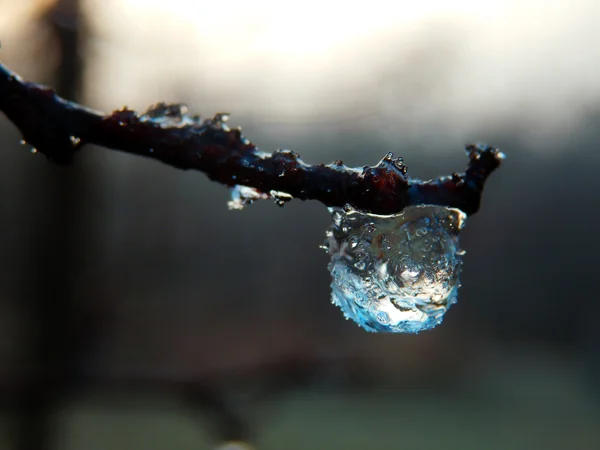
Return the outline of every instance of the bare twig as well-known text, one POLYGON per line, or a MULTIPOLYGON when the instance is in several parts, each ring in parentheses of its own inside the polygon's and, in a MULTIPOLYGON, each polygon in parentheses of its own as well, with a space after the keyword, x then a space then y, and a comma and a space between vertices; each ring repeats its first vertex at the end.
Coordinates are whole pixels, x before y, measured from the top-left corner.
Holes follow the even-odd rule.
POLYGON ((328 165, 309 165, 303 162, 296 153, 288 150, 279 150, 271 154, 260 152, 255 145, 243 137, 239 128, 230 129, 225 123, 227 116, 219 113, 213 118, 202 120, 198 117, 187 116, 185 106, 157 104, 141 115, 127 108, 105 115, 58 97, 52 89, 26 82, 0 64, 0 109, 21 131, 24 139, 51 160, 63 164, 69 163, 83 144, 88 143, 152 158, 181 169, 195 169, 205 172, 209 178, 229 186, 241 185, 252 187, 263 193, 282 192, 303 200, 315 199, 329 206, 343 206, 347 204, 362 211, 377 214, 394 214, 411 205, 432 204, 459 208, 467 214, 473 214, 479 209, 481 196, 486 178, 499 166, 504 155, 492 147, 470 145, 466 148, 470 163, 464 173, 427 181, 413 180, 409 178, 401 158, 394 160, 390 152, 374 167, 350 168, 338 161, 328 165))

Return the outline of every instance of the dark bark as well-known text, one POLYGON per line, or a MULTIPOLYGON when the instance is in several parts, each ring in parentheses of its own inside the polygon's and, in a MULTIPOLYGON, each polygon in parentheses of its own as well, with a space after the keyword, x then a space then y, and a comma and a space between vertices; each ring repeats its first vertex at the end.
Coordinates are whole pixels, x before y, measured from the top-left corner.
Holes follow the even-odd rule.
POLYGON ((504 155, 492 147, 471 145, 467 146, 468 166, 464 173, 427 181, 409 179, 401 158, 394 160, 389 153, 374 167, 350 168, 338 161, 328 165, 309 165, 303 162, 296 153, 288 150, 279 150, 271 154, 260 152, 255 145, 243 137, 239 128, 231 129, 225 123, 226 115, 220 114, 205 120, 188 116, 183 105, 157 104, 141 115, 132 110, 124 109, 105 115, 58 97, 52 89, 26 82, 0 64, 0 109, 21 131, 24 139, 51 160, 63 164, 68 164, 85 143, 89 143, 151 158, 181 169, 193 169, 202 171, 213 180, 229 186, 241 185, 252 187, 269 196, 281 191, 301 200, 318 200, 328 206, 343 206, 347 204, 359 210, 376 214, 394 214, 411 205, 431 204, 458 208, 469 215, 478 211, 484 184, 488 176, 499 166, 504 155))

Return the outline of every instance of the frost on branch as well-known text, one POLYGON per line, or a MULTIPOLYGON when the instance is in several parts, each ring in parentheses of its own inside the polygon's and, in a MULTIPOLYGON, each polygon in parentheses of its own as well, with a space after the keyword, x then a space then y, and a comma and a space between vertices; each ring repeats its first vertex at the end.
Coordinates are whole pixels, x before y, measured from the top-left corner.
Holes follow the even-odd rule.
POLYGON ((330 266, 333 276, 333 299, 347 316, 371 331, 414 332, 430 328, 439 323, 444 313, 456 299, 461 254, 458 245, 457 235, 465 216, 478 212, 485 182, 505 157, 496 148, 480 145, 466 146, 468 162, 465 172, 426 181, 411 179, 401 158, 394 159, 390 152, 374 166, 351 168, 338 161, 328 164, 310 165, 301 160, 298 154, 290 150, 278 150, 272 153, 263 152, 241 134, 241 129, 227 126, 228 115, 222 113, 206 119, 188 115, 186 106, 158 103, 141 114, 127 108, 105 115, 59 97, 51 89, 25 81, 0 64, 0 109, 21 132, 24 141, 53 162, 69 165, 77 153, 88 143, 153 159, 180 169, 201 170, 211 179, 227 186, 232 190, 231 209, 240 209, 255 200, 271 198, 281 207, 293 198, 302 200, 318 200, 330 208, 334 215, 334 224, 328 235, 328 248, 332 258, 330 266))

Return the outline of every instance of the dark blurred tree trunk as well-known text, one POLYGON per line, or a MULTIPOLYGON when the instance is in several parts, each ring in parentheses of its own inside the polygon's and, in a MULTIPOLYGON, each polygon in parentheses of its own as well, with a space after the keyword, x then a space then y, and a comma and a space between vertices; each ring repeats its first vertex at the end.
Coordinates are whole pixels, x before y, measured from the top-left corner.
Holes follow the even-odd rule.
MULTIPOLYGON (((87 338, 83 334, 86 327, 82 324, 74 291, 74 282, 77 276, 76 262, 81 260, 81 211, 78 195, 88 181, 80 164, 67 168, 55 166, 39 168, 40 173, 28 177, 40 184, 49 203, 46 208, 36 211, 30 221, 32 239, 26 274, 22 274, 23 300, 30 337, 23 349, 25 371, 16 393, 13 445, 16 450, 42 450, 52 448, 57 440, 55 419, 61 402, 76 383, 81 359, 87 338)), ((85 27, 82 19, 79 0, 57 0, 42 18, 53 28, 57 48, 47 49, 58 53, 59 64, 54 80, 58 93, 69 99, 76 99, 82 91, 83 62, 81 56, 82 33, 85 27)))

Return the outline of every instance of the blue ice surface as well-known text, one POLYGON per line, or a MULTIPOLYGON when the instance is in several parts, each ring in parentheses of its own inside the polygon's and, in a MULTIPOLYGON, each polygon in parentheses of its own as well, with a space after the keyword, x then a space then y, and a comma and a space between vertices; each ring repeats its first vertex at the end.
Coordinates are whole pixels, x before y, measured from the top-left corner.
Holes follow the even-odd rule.
POLYGON ((458 236, 466 217, 460 210, 437 206, 416 206, 406 208, 399 214, 388 216, 378 216, 359 212, 350 208, 330 208, 334 223, 327 233, 326 247, 331 257, 329 268, 332 275, 332 302, 340 308, 344 315, 368 331, 385 332, 416 333, 433 328, 441 322, 447 310, 456 302, 463 251, 459 249, 458 236))

